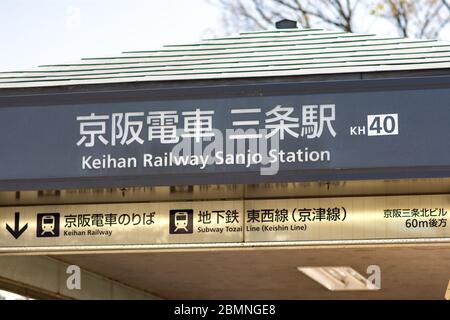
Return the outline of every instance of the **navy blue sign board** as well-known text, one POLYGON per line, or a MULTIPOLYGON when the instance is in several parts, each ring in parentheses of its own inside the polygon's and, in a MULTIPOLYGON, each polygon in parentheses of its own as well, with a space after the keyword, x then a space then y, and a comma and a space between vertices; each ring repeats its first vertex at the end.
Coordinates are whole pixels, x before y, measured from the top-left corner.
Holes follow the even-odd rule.
POLYGON ((50 94, 0 97, 0 189, 7 190, 46 188, 61 188, 236 183, 276 182, 349 179, 369 179, 450 176, 450 89, 444 84, 425 87, 410 79, 396 81, 415 85, 392 86, 384 80, 363 81, 324 85, 322 90, 310 84, 239 86, 239 95, 221 88, 197 90, 174 89, 166 96, 156 91, 128 93, 113 100, 114 94, 50 94), (285 85, 289 90, 276 90, 285 85))

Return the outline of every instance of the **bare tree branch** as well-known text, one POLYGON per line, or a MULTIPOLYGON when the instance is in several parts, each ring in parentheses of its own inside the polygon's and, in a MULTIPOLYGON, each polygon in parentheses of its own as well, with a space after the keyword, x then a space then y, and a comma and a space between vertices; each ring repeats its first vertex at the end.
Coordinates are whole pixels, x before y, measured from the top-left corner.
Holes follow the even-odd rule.
POLYGON ((223 13, 223 19, 228 28, 251 30, 260 29, 266 29, 272 27, 276 21, 282 18, 296 19, 301 26, 306 28, 315 27, 336 29, 351 32, 358 30, 367 31, 368 20, 389 21, 394 29, 402 36, 422 38, 438 37, 443 29, 450 23, 450 0, 205 0, 220 7, 223 13))

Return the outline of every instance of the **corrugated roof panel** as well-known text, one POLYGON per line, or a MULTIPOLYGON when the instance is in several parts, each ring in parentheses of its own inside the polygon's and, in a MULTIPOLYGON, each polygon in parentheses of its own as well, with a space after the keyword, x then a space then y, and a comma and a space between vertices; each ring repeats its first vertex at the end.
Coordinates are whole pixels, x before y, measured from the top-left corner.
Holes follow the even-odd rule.
POLYGON ((94 58, 86 58, 78 62, 43 66, 27 71, 0 72, 0 88, 27 87, 128 82, 133 81, 153 81, 263 77, 361 72, 373 72, 391 70, 412 70, 450 68, 450 43, 431 40, 415 40, 400 38, 387 38, 316 29, 289 29, 283 30, 243 33, 238 36, 210 39, 197 43, 166 46, 159 50, 125 52, 119 56, 94 58))
POLYGON ((197 63, 193 63, 183 64, 182 62, 169 64, 162 64, 142 67, 134 67, 106 69, 57 71, 47 72, 35 72, 4 74, 0 74, 0 82, 6 82, 10 79, 20 78, 24 79, 29 78, 29 79, 43 77, 54 79, 60 77, 70 77, 72 78, 93 75, 110 75, 119 73, 124 74, 139 73, 169 72, 174 71, 179 72, 195 70, 215 70, 219 71, 225 68, 265 68, 269 66, 285 66, 289 68, 295 67, 300 68, 317 64, 336 63, 345 64, 343 63, 361 62, 366 63, 370 62, 385 63, 389 63, 399 61, 408 63, 426 60, 429 61, 447 61, 450 53, 450 46, 447 50, 439 52, 415 52, 399 53, 396 51, 389 54, 384 53, 382 54, 342 54, 338 56, 334 54, 310 55, 304 55, 300 57, 282 58, 275 60, 266 59, 254 60, 248 60, 242 59, 238 61, 221 62, 214 60, 197 65, 197 63))
POLYGON ((202 65, 198 68, 228 65, 241 65, 254 63, 255 65, 263 63, 275 63, 279 64, 306 63, 311 60, 336 61, 363 60, 375 60, 411 58, 422 58, 447 57, 450 53, 450 44, 449 46, 422 48, 413 48, 397 50, 367 51, 359 51, 353 52, 348 50, 340 52, 329 52, 325 51, 321 52, 314 51, 304 52, 300 55, 289 55, 279 54, 276 61, 272 57, 264 56, 233 58, 222 58, 195 60, 180 60, 164 61, 160 62, 156 61, 145 63, 134 63, 113 65, 51 67, 41 68, 25 72, 10 72, 0 73, 0 78, 15 77, 40 76, 67 75, 89 72, 93 73, 108 72, 137 71, 142 70, 142 71, 162 68, 169 69, 174 67, 178 68, 192 68, 192 66, 202 65))
MULTIPOLYGON (((163 51, 164 50, 146 53, 137 53, 133 54, 125 53, 120 56, 116 56, 95 58, 82 58, 83 61, 113 61, 122 59, 143 58, 158 58, 177 57, 200 56, 207 55, 212 58, 216 55, 225 55, 239 53, 253 53, 257 52, 263 54, 266 52, 272 52, 313 49, 314 48, 321 50, 330 49, 337 47, 350 47, 356 50, 360 47, 374 47, 385 44, 394 44, 397 46, 401 46, 412 42, 417 43, 417 41, 413 41, 406 39, 398 40, 373 38, 370 40, 356 41, 358 40, 350 41, 341 39, 337 39, 333 41, 323 42, 310 44, 305 41, 292 45, 266 46, 262 48, 251 47, 247 48, 226 48, 211 50, 163 51)), ((437 44, 438 42, 434 40, 426 40, 419 43, 433 43, 437 44)))
POLYGON ((281 54, 285 55, 290 54, 294 55, 306 52, 315 52, 317 53, 338 51, 342 49, 347 49, 352 52, 365 51, 374 51, 384 49, 422 48, 431 47, 444 47, 449 45, 449 43, 442 43, 434 41, 430 41, 419 43, 405 40, 401 42, 397 41, 385 41, 381 42, 375 41, 368 41, 357 45, 346 43, 336 43, 332 46, 312 45, 314 46, 294 47, 292 46, 285 48, 274 47, 261 50, 240 50, 235 52, 231 52, 227 50, 222 50, 217 53, 208 53, 202 54, 192 53, 184 55, 185 54, 149 54, 138 56, 131 56, 125 55, 117 57, 89 58, 84 58, 78 63, 72 63, 52 65, 44 65, 39 67, 63 67, 93 65, 115 65, 120 64, 165 61, 199 60, 204 59, 212 59, 232 57, 240 58, 247 56, 266 56, 273 55, 278 56, 281 54))
POLYGON ((144 81, 165 81, 188 80, 221 79, 229 79, 255 77, 277 77, 290 76, 313 75, 320 75, 346 73, 375 72, 397 70, 395 71, 418 70, 441 69, 450 69, 450 62, 439 62, 430 64, 421 64, 412 69, 410 65, 406 64, 397 65, 393 66, 389 65, 361 66, 345 66, 330 68, 319 68, 308 70, 300 70, 256 71, 250 73, 246 72, 224 73, 207 74, 207 79, 204 74, 184 75, 186 74, 178 75, 150 76, 139 77, 135 76, 120 76, 105 78, 98 78, 78 80, 72 80, 68 79, 51 81, 47 80, 33 81, 16 81, 0 84, 0 88, 32 87, 77 85, 96 84, 121 83, 144 81))
POLYGON ((219 66, 215 68, 203 66, 192 68, 159 69, 140 71, 131 71, 112 73, 86 74, 81 74, 66 76, 59 76, 37 77, 0 79, 0 83, 6 83, 14 81, 50 81, 64 79, 73 80, 94 79, 98 79, 116 77, 126 77, 133 76, 137 77, 150 76, 190 75, 197 74, 207 74, 241 73, 246 72, 250 73, 263 71, 300 70, 324 68, 344 67, 353 66, 367 66, 390 65, 404 65, 414 63, 431 64, 447 62, 449 58, 433 58, 419 59, 405 58, 403 59, 364 60, 362 61, 313 61, 303 64, 283 64, 277 63, 256 65, 258 66, 237 65, 219 66))
MULTIPOLYGON (((202 50, 221 49, 225 46, 230 49, 235 48, 252 48, 262 46, 290 45, 300 43, 302 44, 307 43, 315 43, 323 41, 328 41, 332 39, 341 38, 356 40, 364 40, 373 38, 376 36, 360 35, 355 35, 343 33, 337 33, 335 34, 327 34, 299 36, 292 36, 288 38, 267 38, 250 41, 234 41, 217 43, 219 42, 212 41, 194 44, 174 45, 165 45, 161 51, 167 52, 176 51, 181 51, 192 50, 197 51, 202 50)), ((132 51, 130 52, 123 52, 126 53, 144 53, 149 51, 132 51)), ((393 38, 385 38, 389 40, 393 38)), ((149 52, 156 52, 154 50, 149 52)))
MULTIPOLYGON (((300 55, 311 54, 319 55, 339 53, 369 55, 386 54, 390 54, 394 51, 397 53, 407 53, 408 49, 412 52, 424 51, 433 52, 440 52, 450 47, 450 44, 444 43, 432 42, 423 44, 412 42, 400 45, 398 43, 377 45, 375 48, 361 46, 356 51, 354 46, 336 46, 332 48, 300 49, 278 51, 280 50, 273 51, 236 53, 210 56, 212 55, 187 56, 177 57, 156 57, 134 58, 120 59, 108 60, 92 62, 83 59, 81 63, 77 63, 54 65, 44 65, 37 69, 41 71, 48 70, 56 71, 61 70, 94 69, 113 68, 130 67, 142 65, 151 65, 179 63, 183 63, 202 64, 206 62, 227 60, 228 61, 247 59, 266 59, 274 57, 295 57, 300 55)), ((0 72, 0 73, 13 73, 11 72, 0 72)), ((25 71, 16 71, 20 73, 25 71)))
MULTIPOLYGON (((368 36, 342 36, 340 37, 329 37, 321 39, 312 38, 304 39, 275 42, 260 42, 252 44, 241 44, 225 46, 214 46, 214 45, 206 47, 200 45, 189 48, 183 47, 169 47, 171 48, 164 47, 160 50, 154 50, 146 52, 126 53, 122 53, 125 55, 132 55, 141 56, 146 53, 168 55, 172 54, 181 55, 179 54, 185 55, 203 53, 220 53, 223 49, 229 52, 241 50, 246 50, 250 49, 255 51, 261 48, 277 48, 298 46, 303 47, 309 45, 331 45, 335 43, 345 43, 365 41, 374 39, 374 37, 368 36)), ((390 38, 380 39, 381 40, 391 40, 390 38)), ((85 58, 85 60, 90 59, 98 59, 96 58, 85 58)))

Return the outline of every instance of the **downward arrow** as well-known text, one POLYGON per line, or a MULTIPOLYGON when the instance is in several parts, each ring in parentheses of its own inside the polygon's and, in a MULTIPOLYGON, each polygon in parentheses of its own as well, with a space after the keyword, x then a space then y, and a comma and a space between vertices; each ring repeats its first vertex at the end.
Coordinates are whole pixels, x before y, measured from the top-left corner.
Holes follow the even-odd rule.
POLYGON ((28 227, 28 223, 26 224, 20 229, 19 228, 20 213, 19 212, 15 212, 15 220, 14 229, 13 229, 7 224, 6 223, 6 228, 15 239, 18 239, 25 231, 28 227))

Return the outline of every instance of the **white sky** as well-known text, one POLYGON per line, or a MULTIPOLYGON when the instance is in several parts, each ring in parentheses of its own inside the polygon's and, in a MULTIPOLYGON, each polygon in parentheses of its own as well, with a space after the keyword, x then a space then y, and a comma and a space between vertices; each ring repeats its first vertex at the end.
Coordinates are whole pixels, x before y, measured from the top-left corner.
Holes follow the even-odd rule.
MULTIPOLYGON (((222 22, 220 11, 206 0, 0 0, 0 71, 28 69, 43 64, 53 64, 76 61, 83 57, 114 56, 123 51, 145 50, 158 48, 165 44, 191 43, 206 37, 212 37, 211 31, 220 36, 222 22)), ((356 31, 363 33, 369 32, 387 36, 398 36, 388 22, 368 16, 361 30, 356 31)))
POLYGON ((159 48, 164 44, 195 42, 208 34, 208 30, 216 29, 221 22, 219 11, 204 0, 0 0, 0 38, 2 42, 0 53, 0 71, 25 69, 43 64, 51 64, 77 60, 82 57, 92 57, 115 54, 125 51, 159 48))
POLYGON ((7 300, 24 300, 25 298, 25 297, 6 291, 0 290, 0 296, 2 296, 7 300))

